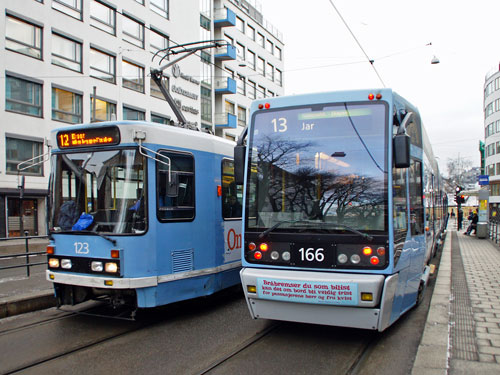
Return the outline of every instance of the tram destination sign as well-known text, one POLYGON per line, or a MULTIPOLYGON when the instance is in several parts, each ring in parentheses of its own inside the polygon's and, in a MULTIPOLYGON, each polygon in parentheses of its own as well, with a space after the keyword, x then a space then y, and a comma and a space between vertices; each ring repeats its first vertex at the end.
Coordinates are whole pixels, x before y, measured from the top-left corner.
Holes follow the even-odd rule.
POLYGON ((120 143, 120 132, 118 128, 114 126, 109 127, 89 128, 87 129, 83 128, 72 130, 59 131, 57 134, 57 142, 60 149, 89 147, 93 147, 107 145, 116 145, 120 143))

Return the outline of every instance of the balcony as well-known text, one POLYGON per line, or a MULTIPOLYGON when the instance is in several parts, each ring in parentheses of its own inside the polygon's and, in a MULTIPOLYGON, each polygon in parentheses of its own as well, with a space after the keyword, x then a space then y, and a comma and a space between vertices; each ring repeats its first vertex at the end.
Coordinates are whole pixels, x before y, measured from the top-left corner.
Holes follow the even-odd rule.
POLYGON ((236 60, 236 50, 235 46, 229 45, 227 45, 222 47, 216 48, 214 56, 216 60, 223 61, 232 60, 236 60))
POLYGON ((225 128, 236 129, 237 127, 237 116, 233 114, 229 113, 223 113, 219 114, 215 114, 215 127, 218 128, 225 128))
POLYGON ((236 81, 233 79, 229 77, 226 77, 218 79, 215 82, 215 93, 218 94, 236 94, 237 90, 236 81))
POLYGON ((227 8, 223 8, 221 9, 217 9, 215 10, 214 19, 214 27, 222 27, 235 26, 236 24, 236 17, 235 13, 231 10, 227 8))

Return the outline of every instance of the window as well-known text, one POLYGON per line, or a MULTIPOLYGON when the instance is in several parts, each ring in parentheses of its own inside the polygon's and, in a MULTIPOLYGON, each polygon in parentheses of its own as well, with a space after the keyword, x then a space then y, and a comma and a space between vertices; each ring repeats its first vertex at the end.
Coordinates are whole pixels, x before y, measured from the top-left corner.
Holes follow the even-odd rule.
POLYGON ((246 34, 250 39, 255 41, 255 28, 247 24, 246 34))
MULTIPOLYGON (((151 30, 150 35, 150 51, 154 54, 161 50, 168 48, 169 44, 169 40, 167 36, 157 31, 153 30, 151 30)), ((160 58, 163 57, 163 53, 160 57, 160 58)))
POLYGON ((225 113, 233 114, 234 116, 235 112, 235 104, 226 100, 225 101, 225 113))
POLYGON ((212 101, 211 90, 202 86, 201 89, 201 120, 210 123, 212 122, 212 101))
POLYGON ((407 186, 406 169, 393 168, 393 216, 394 230, 399 232, 400 231, 404 231, 406 234, 407 226, 407 186))
POLYGON ((157 203, 157 216, 160 221, 190 221, 194 219, 195 215, 195 196, 194 159, 192 155, 181 153, 165 151, 160 151, 160 154, 166 156, 170 161, 170 177, 169 174, 169 169, 168 165, 157 162, 157 192, 158 196, 157 203))
POLYGON ((168 13, 169 9, 169 0, 150 0, 150 7, 152 11, 162 16, 163 17, 167 18, 169 17, 168 13))
POLYGON ((275 72, 275 77, 276 83, 280 86, 282 86, 282 72, 278 69, 276 69, 275 72))
POLYGON ((211 55, 205 51, 201 51, 200 55, 202 64, 201 63, 200 69, 201 83, 210 86, 212 85, 212 74, 211 55))
POLYGON ((233 79, 235 78, 235 76, 234 71, 226 67, 225 66, 225 71, 227 72, 229 77, 233 79))
POLYGON ((245 61, 245 46, 239 43, 236 44, 237 56, 237 60, 240 61, 245 61))
POLYGON ((124 60, 122 62, 122 86, 129 89, 140 92, 144 92, 144 68, 124 60))
POLYGON ((248 97, 251 99, 256 99, 256 86, 255 82, 253 82, 249 80, 248 83, 248 97))
POLYGON ((243 192, 242 193, 243 185, 236 185, 234 175, 234 161, 227 159, 223 159, 222 164, 222 214, 224 219, 240 219, 242 215, 242 200, 243 192))
POLYGON ((257 33, 257 42, 261 47, 265 48, 265 39, 264 35, 260 34, 262 33, 257 33))
POLYGON ((6 78, 6 110, 30 115, 38 117, 42 117, 42 84, 7 75, 6 78))
POLYGON ((52 39, 52 64, 57 65, 61 67, 79 72, 83 71, 82 70, 82 45, 81 43, 54 33, 53 32, 52 39))
POLYGON ((90 24, 95 27, 104 31, 112 35, 116 35, 116 11, 108 6, 95 0, 90 2, 90 24))
POLYGON ((167 125, 170 123, 170 118, 168 117, 152 114, 151 115, 151 122, 158 123, 162 124, 167 125))
POLYGON ((280 60, 282 60, 282 52, 281 48, 280 48, 277 46, 275 46, 275 56, 280 60))
MULTIPOLYGON (((6 169, 7 173, 18 173, 17 166, 20 163, 34 158, 43 155, 43 141, 35 141, 10 137, 6 137, 6 169)), ((43 163, 34 166, 26 169, 21 174, 43 176, 43 163)), ((21 167, 26 167, 30 164, 25 164, 21 167)), ((40 160, 35 160, 34 163, 38 162, 40 160)))
POLYGON ((145 119, 145 112, 143 111, 124 106, 123 107, 123 120, 140 121, 144 121, 145 119))
POLYGON ((424 234, 424 213, 422 195, 422 166, 421 162, 412 159, 411 162, 409 172, 409 176, 410 208, 410 215, 411 234, 413 235, 424 234))
POLYGON ((267 77, 269 80, 274 81, 274 66, 268 63, 266 71, 267 77))
POLYGON ((112 83, 116 83, 116 60, 115 56, 110 55, 94 48, 90 48, 90 53, 89 57, 90 63, 90 76, 112 83))
POLYGON ((271 41, 267 40, 266 41, 266 49, 271 55, 274 54, 274 45, 271 41))
POLYGON ((246 108, 239 106, 238 107, 238 125, 244 127, 246 126, 246 108))
POLYGON ((108 102, 104 100, 96 98, 95 103, 95 111, 94 108, 94 99, 95 98, 91 97, 91 122, 107 121, 116 120, 116 104, 108 102))
POLYGON ((122 18, 123 40, 128 42, 139 47, 144 48, 144 25, 135 20, 124 15, 122 18))
POLYGON ((6 48, 13 51, 33 57, 38 59, 42 59, 42 28, 11 16, 7 15, 6 20, 6 48))
POLYGON ((500 163, 496 163, 496 175, 500 175, 500 163))
POLYGON ((72 92, 57 88, 53 87, 52 90, 52 118, 53 120, 71 123, 82 123, 82 95, 77 94, 72 92))
MULTIPOLYGON (((150 95, 154 97, 159 99, 166 100, 160 89, 156 83, 153 79, 154 78, 150 78, 150 95)), ((165 76, 162 76, 162 81, 167 91, 169 90, 169 77, 165 76)))
POLYGON ((265 98, 266 89, 262 86, 259 85, 257 91, 257 99, 261 99, 265 98))
POLYGON ((236 27, 240 32, 244 34, 245 32, 245 21, 238 17, 236 17, 236 27))
POLYGON ((249 50, 248 51, 248 55, 247 59, 248 65, 251 69, 255 70, 256 62, 256 57, 255 53, 249 50))
POLYGON ((265 76, 265 62, 262 58, 258 57, 257 62, 257 72, 264 76, 265 76))
POLYGON ((246 91, 245 78, 244 76, 238 74, 237 89, 237 93, 244 95, 246 95, 246 91))
POLYGON ((52 8, 62 12, 66 14, 79 20, 82 20, 82 0, 52 0, 52 8))
POLYGON ((234 45, 234 39, 226 34, 224 34, 224 40, 225 40, 229 43, 227 44, 234 45))

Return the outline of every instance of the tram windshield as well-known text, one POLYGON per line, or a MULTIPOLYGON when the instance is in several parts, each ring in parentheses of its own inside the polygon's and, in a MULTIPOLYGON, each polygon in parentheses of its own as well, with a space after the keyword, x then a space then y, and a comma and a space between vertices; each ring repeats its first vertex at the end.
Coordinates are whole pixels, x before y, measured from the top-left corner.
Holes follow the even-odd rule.
POLYGON ((144 158, 137 150, 127 149, 118 150, 55 154, 52 160, 51 194, 52 202, 52 213, 49 223, 51 232, 72 232, 81 231, 97 233, 124 234, 142 233, 146 231, 147 219, 145 210, 146 204, 145 163, 144 158))
POLYGON ((386 165, 387 153, 386 131, 387 127, 387 107, 382 103, 359 104, 338 103, 309 106, 262 110, 253 117, 253 132, 249 143, 250 159, 249 181, 247 187, 247 229, 275 231, 320 231, 324 233, 343 231, 357 232, 362 231, 383 231, 387 229, 386 165))

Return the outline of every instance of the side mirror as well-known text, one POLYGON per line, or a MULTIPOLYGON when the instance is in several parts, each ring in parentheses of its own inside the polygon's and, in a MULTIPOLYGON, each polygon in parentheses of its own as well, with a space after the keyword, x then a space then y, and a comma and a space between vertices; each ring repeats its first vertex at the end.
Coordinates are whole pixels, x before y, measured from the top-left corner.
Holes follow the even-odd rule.
POLYGON ((410 165, 410 135, 404 134, 398 134, 394 136, 393 141, 393 152, 394 164, 396 168, 408 168, 410 165))
POLYGON ((244 184, 244 168, 245 162, 246 146, 242 145, 238 145, 234 147, 234 170, 235 184, 240 185, 244 184))

